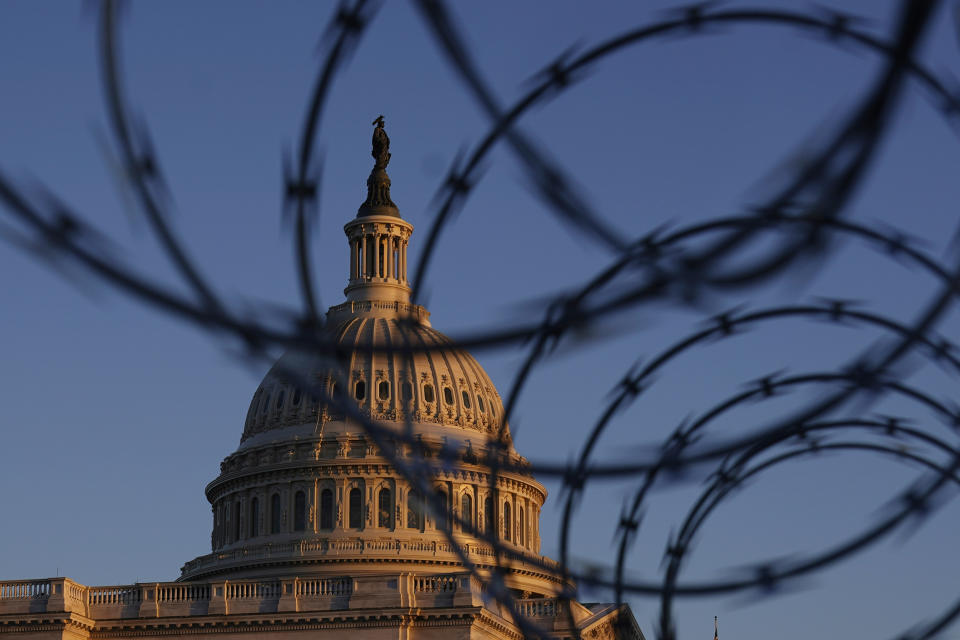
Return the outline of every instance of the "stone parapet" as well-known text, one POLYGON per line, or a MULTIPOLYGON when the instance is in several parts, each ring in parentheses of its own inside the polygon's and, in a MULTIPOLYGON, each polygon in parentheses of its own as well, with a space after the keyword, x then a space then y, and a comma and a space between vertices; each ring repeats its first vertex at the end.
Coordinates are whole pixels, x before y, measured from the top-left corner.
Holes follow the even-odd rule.
POLYGON ((171 582, 108 586, 85 586, 65 578, 0 582, 0 616, 29 614, 76 613, 92 620, 160 618, 280 612, 327 611, 356 609, 474 607, 483 605, 482 584, 468 574, 427 575, 400 573, 399 574, 344 577, 238 580, 227 580, 212 582, 171 582))
MULTIPOLYGON (((453 564, 461 564, 461 552, 479 566, 492 566, 497 564, 496 555, 489 544, 470 542, 452 543, 448 540, 426 539, 405 537, 368 539, 356 537, 352 538, 320 538, 281 543, 268 543, 208 554, 187 562, 181 569, 183 580, 195 580, 218 573, 242 568, 308 562, 319 571, 325 570, 324 565, 371 563, 382 565, 392 562, 411 562, 453 564)), ((548 583, 559 584, 561 580, 557 562, 540 555, 538 562, 513 559, 502 559, 513 573, 525 573, 548 583)))

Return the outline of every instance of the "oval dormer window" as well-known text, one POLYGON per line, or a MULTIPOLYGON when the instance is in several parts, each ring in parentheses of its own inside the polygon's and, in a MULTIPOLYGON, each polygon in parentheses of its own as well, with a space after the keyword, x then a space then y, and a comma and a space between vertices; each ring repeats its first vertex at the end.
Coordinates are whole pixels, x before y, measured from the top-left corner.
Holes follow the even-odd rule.
POLYGON ((454 398, 452 390, 450 387, 444 387, 443 391, 445 403, 452 405, 454 402, 454 398))
POLYGON ((432 403, 435 401, 434 390, 431 384, 426 384, 423 388, 423 395, 424 401, 428 403, 432 403))
POLYGON ((366 394, 366 388, 365 381, 361 380, 356 382, 355 389, 355 398, 359 401, 364 399, 366 394))

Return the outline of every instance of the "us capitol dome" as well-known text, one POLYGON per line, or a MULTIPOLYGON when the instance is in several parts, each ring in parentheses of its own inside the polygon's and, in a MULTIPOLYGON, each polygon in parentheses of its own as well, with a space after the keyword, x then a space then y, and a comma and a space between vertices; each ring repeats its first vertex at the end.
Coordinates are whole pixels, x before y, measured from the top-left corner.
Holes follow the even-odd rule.
POLYGON ((219 475, 204 489, 212 508, 211 552, 184 563, 177 581, 91 588, 66 578, 0 582, 0 632, 39 630, 37 638, 191 636, 214 632, 255 633, 258 640, 300 633, 327 638, 464 638, 520 638, 523 630, 509 609, 487 594, 486 578, 499 566, 496 552, 481 536, 492 537, 518 553, 498 558, 518 612, 550 637, 643 638, 629 607, 568 601, 559 596, 565 585, 555 563, 541 555, 540 516, 547 494, 512 445, 499 393, 477 360, 431 326, 428 310, 410 302, 407 255, 413 229, 390 198, 389 142, 380 117, 375 122, 373 145, 374 167, 367 181, 367 198, 344 228, 351 251, 345 301, 327 310, 324 337, 337 345, 330 356, 290 350, 276 362, 252 396, 238 448, 221 462, 219 475), (433 462, 426 496, 393 467, 385 452, 400 460, 433 462), (509 466, 492 481, 485 461, 493 445, 509 466), (375 443, 361 421, 375 421, 384 435, 375 443))

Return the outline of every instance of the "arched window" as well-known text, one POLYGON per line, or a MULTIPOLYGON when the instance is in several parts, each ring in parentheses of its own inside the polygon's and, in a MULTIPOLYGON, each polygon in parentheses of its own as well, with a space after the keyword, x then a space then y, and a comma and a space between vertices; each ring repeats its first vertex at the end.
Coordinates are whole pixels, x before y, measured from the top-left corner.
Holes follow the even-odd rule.
POLYGON ((484 501, 484 533, 491 533, 494 529, 493 525, 494 521, 493 506, 493 501, 491 497, 486 497, 484 501))
POLYGON ((250 502, 248 534, 248 537, 256 537, 258 534, 259 510, 259 504, 258 500, 255 496, 250 502))
POLYGON ((325 489, 321 492, 320 501, 320 529, 333 529, 333 510, 334 506, 333 493, 332 489, 325 489))
POLYGON ((352 488, 349 494, 349 527, 357 529, 361 528, 362 520, 362 491, 358 488, 352 488))
POLYGON ((401 397, 404 402, 411 402, 413 395, 413 391, 412 384, 408 381, 404 381, 401 386, 401 397))
POLYGON ((478 407, 480 412, 485 412, 484 400, 482 396, 478 395, 477 397, 478 407))
POLYGON ((444 387, 443 391, 445 403, 453 405, 454 401, 453 390, 449 387, 444 387))
POLYGON ((423 388, 423 397, 424 401, 428 403, 432 403, 435 401, 434 390, 431 384, 426 384, 423 388))
POLYGON ((411 490, 407 496, 407 527, 414 529, 421 529, 423 521, 423 502, 421 496, 416 492, 411 490))
POLYGON ((240 540, 241 534, 240 514, 241 504, 239 500, 234 503, 233 515, 234 525, 234 541, 240 540))
POLYGON ((436 526, 438 530, 447 530, 449 527, 449 518, 448 516, 449 508, 446 491, 439 487, 435 492, 435 500, 434 507, 436 511, 436 526))
POLYGON ((390 395, 390 383, 385 380, 379 383, 378 388, 378 395, 380 400, 385 400, 389 399, 390 395))
POLYGON ((525 513, 523 507, 519 505, 517 512, 517 521, 519 533, 518 534, 518 543, 522 546, 526 545, 525 524, 525 519, 524 517, 525 513))
POLYGON ((271 498, 270 508, 271 514, 271 533, 274 534, 280 533, 281 525, 281 519, 282 515, 281 510, 281 503, 280 494, 274 493, 271 498))
POLYGON ((472 531, 473 527, 473 511, 472 498, 468 493, 464 493, 461 497, 461 512, 460 516, 462 523, 462 530, 466 532, 472 531))
POLYGON ((463 389, 462 394, 463 405, 465 409, 471 409, 471 403, 469 395, 467 391, 463 389))
POLYGON ((355 398, 359 401, 365 399, 366 389, 365 381, 360 380, 356 382, 355 389, 355 398))
POLYGON ((510 541, 512 540, 511 531, 512 531, 511 512, 510 504, 506 501, 503 505, 503 525, 504 529, 503 536, 505 540, 510 541))
POLYGON ((297 491, 295 495, 294 504, 294 531, 304 531, 306 528, 306 497, 304 491, 297 491))
POLYGON ((393 528, 393 511, 391 490, 387 487, 380 490, 378 498, 378 527, 393 528))
POLYGON ((279 410, 282 406, 284 401, 285 395, 285 393, 282 389, 277 396, 276 405, 276 409, 278 409, 279 410))

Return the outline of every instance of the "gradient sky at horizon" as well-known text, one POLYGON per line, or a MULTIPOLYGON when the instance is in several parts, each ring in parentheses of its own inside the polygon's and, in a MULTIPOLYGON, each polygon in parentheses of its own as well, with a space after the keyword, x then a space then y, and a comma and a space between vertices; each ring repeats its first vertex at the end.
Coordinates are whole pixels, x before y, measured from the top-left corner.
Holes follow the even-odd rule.
MULTIPOLYGON (((211 517, 202 490, 238 443, 250 397, 269 364, 247 362, 235 344, 126 298, 70 266, 60 271, 5 242, 0 245, 0 406, 0 580, 65 575, 88 585, 176 579, 182 563, 208 551, 211 517)), ((879 57, 784 28, 754 25, 650 42, 600 62, 565 94, 526 115, 521 124, 564 168, 612 226, 628 237, 745 210, 765 195, 808 141, 827 137, 881 67, 879 57)), ((317 47, 334 6, 330 2, 136 2, 126 6, 122 29, 126 88, 137 113, 147 123, 171 189, 175 227, 201 269, 235 307, 266 312, 299 303, 289 234, 281 223, 282 151, 294 147, 320 58, 317 47)), ((445 61, 410 4, 385 3, 345 72, 337 80, 320 129, 323 174, 320 219, 313 243, 317 281, 326 307, 341 301, 349 252, 341 228, 363 200, 372 120, 383 112, 392 142, 392 194, 403 216, 415 225, 410 255, 418 256, 435 207, 433 199, 451 162, 485 135, 489 123, 445 61)), ((151 277, 184 290, 116 181, 98 75, 94 11, 88 5, 10 0, 0 5, 0 170, 21 184, 42 183, 86 215, 128 262, 151 277)), ((955 499, 919 527, 765 599, 737 596, 682 601, 676 605, 680 638, 708 638, 718 614, 723 638, 892 637, 959 598, 956 541, 960 515, 955 499)), ((535 317, 531 301, 585 280, 609 261, 609 253, 551 217, 507 149, 492 154, 482 179, 435 255, 425 297, 435 327, 452 336, 535 317)), ((714 516, 684 575, 696 580, 727 576, 731 566, 825 548, 872 522, 891 497, 917 475, 918 469, 863 455, 844 455, 782 469, 751 485, 714 516)), ((620 417, 598 452, 609 459, 630 459, 679 423, 769 372, 831 369, 880 337, 870 332, 791 320, 703 349, 663 373, 648 395, 620 417)), ((716 308, 689 311, 655 307, 618 319, 591 348, 564 349, 532 378, 512 423, 517 449, 531 460, 569 461, 625 371, 695 329, 716 308)), ((860 223, 901 228, 922 239, 925 250, 949 264, 960 184, 960 140, 913 83, 894 126, 849 212, 860 223)), ((453 3, 476 60, 506 105, 523 93, 527 80, 574 42, 584 48, 631 27, 657 20, 672 3, 453 3)), ((848 241, 821 268, 716 304, 757 307, 830 295, 862 300, 866 308, 909 321, 937 289, 930 277, 848 241)), ((614 528, 633 482, 592 484, 573 528, 577 561, 610 563, 614 528)), ((631 574, 646 579, 659 575, 661 553, 701 487, 695 482, 658 491, 630 560, 631 574)), ((944 6, 922 52, 933 70, 958 75, 958 49, 949 6, 944 6)), ((475 352, 503 395, 509 388, 522 352, 475 352)), ((863 28, 887 36, 895 2, 824 2, 868 16, 863 28)), ((541 524, 545 554, 556 556, 561 494, 556 483, 543 479, 551 492, 541 524)), ((956 380, 927 365, 909 379, 939 397, 956 398, 956 380)), ((798 398, 751 407, 735 417, 743 424, 777 415, 798 398)), ((637 597, 630 601, 643 630, 652 638, 658 602, 637 597)), ((955 339, 960 318, 954 310, 940 330, 955 339)), ((783 1, 759 5, 812 11, 807 4, 783 1)), ((912 405, 881 407, 932 420, 912 405)), ((589 592, 583 600, 608 600, 609 593, 589 592)))

